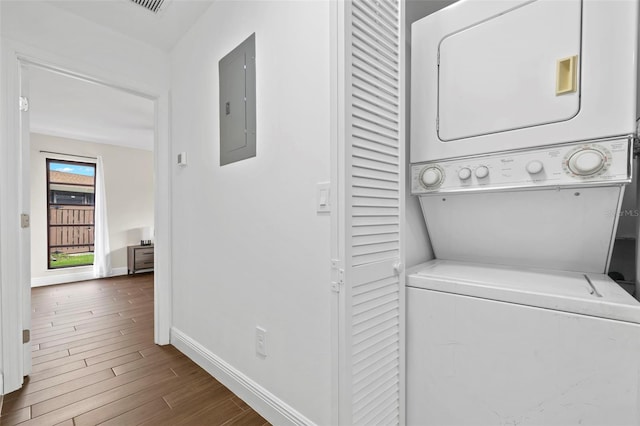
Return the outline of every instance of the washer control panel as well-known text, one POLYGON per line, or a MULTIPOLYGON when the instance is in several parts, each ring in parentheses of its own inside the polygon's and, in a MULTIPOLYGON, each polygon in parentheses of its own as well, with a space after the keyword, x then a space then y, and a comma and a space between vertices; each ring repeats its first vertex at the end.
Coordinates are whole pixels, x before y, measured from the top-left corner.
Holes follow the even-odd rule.
POLYGON ((421 194, 433 192, 452 192, 481 189, 530 188, 530 187, 590 185, 604 183, 630 183, 632 142, 630 138, 623 138, 589 142, 577 143, 488 155, 416 164, 411 165, 411 176, 412 194, 421 194))

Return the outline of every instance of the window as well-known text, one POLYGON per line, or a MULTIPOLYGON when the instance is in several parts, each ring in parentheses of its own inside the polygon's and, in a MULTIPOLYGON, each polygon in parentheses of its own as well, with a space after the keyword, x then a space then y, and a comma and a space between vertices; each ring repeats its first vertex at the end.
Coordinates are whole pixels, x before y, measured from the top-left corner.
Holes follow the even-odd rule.
POLYGON ((68 267, 92 265, 94 257, 95 176, 96 164, 47 159, 48 240, 48 269, 55 269, 68 267))

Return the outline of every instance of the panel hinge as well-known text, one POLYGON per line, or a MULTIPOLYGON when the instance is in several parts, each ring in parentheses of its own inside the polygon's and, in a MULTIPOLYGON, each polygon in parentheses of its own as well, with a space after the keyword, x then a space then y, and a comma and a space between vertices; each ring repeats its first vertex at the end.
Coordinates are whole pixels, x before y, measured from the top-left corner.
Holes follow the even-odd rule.
POLYGON ((19 98, 19 110, 25 112, 29 110, 29 102, 28 98, 21 96, 19 98))
POLYGON ((441 65, 440 64, 440 50, 438 50, 437 57, 437 66, 441 65))
POLYGON ((344 270, 342 267, 341 261, 338 259, 332 259, 331 262, 331 291, 335 293, 340 293, 341 289, 344 284, 344 270))
POLYGON ((436 120, 436 131, 439 132, 439 117, 437 117, 436 120))
POLYGON ((22 336, 23 344, 25 344, 30 342, 30 330, 23 330, 22 332, 22 336))

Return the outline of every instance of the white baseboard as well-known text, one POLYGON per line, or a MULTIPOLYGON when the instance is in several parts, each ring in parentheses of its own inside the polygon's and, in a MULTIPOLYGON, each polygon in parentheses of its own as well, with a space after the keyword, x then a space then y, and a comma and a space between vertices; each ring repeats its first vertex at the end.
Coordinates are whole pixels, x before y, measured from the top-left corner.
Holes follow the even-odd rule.
MULTIPOLYGON (((66 274, 59 274, 46 277, 36 277, 31 279, 31 287, 36 287, 59 284, 75 282, 95 279, 93 272, 93 270, 85 270, 83 271, 66 274)), ((128 271, 126 267, 120 267, 118 268, 113 268, 110 276, 115 276, 126 275, 128 271)))
POLYGON ((279 425, 314 425, 314 423, 248 377, 208 350, 190 337, 173 327, 171 331, 171 343, 177 348, 242 399, 272 424, 279 425))

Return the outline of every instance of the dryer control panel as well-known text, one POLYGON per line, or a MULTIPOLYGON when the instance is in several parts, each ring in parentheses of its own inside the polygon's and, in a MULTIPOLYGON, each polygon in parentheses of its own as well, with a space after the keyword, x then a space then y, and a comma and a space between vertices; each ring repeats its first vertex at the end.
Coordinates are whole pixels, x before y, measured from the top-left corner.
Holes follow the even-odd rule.
POLYGON ((523 189, 540 187, 621 184, 631 182, 632 138, 625 138, 566 144, 526 150, 512 151, 474 157, 467 157, 436 162, 428 162, 411 165, 411 176, 412 194, 416 195, 437 192, 453 192, 483 190, 523 189))

